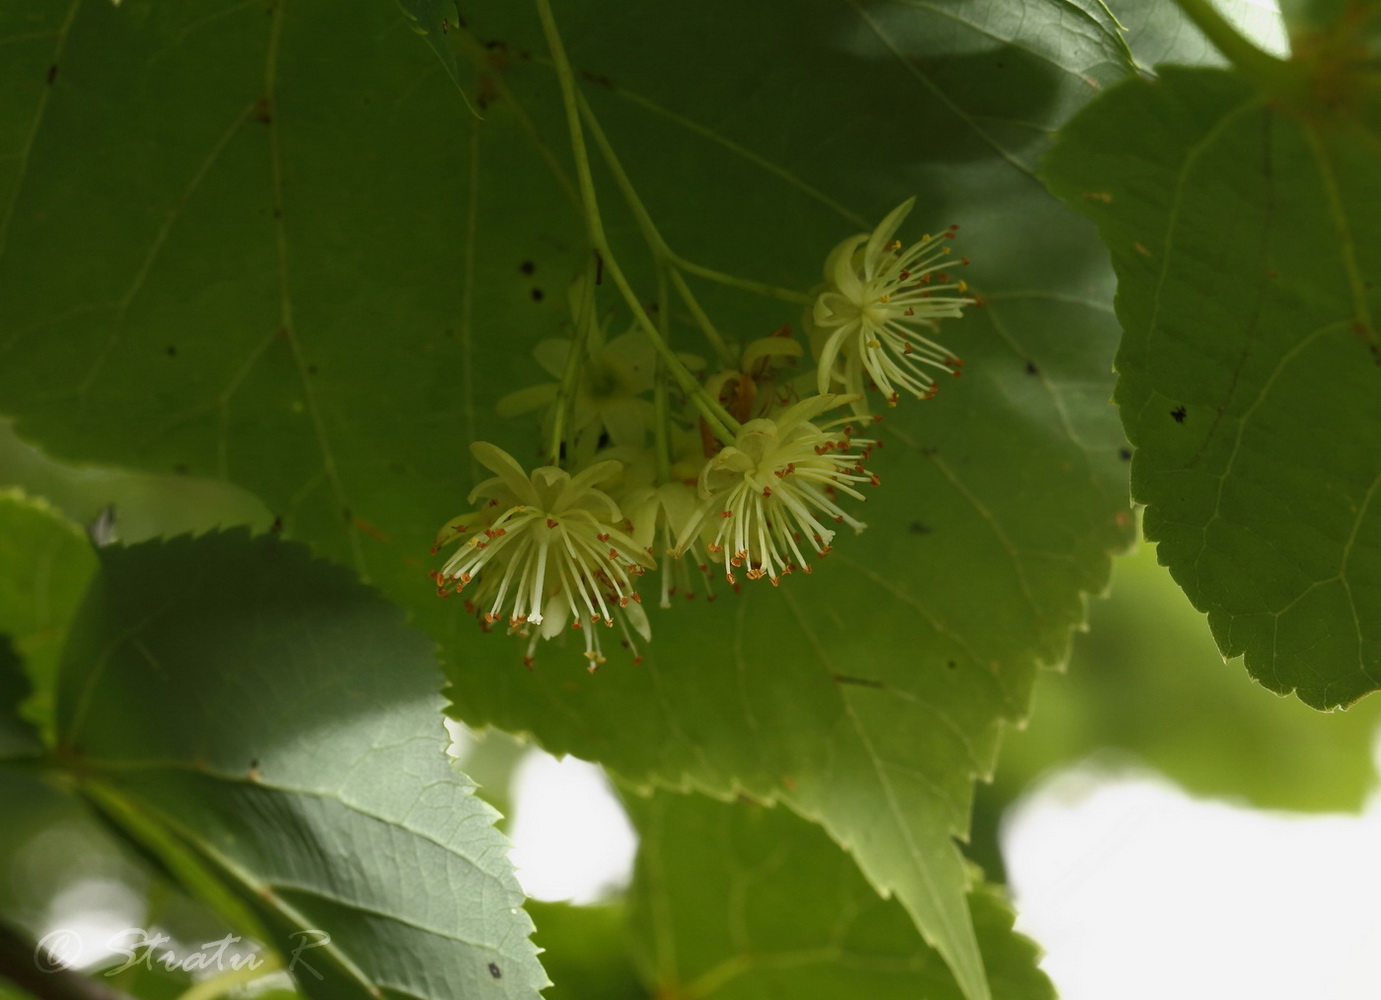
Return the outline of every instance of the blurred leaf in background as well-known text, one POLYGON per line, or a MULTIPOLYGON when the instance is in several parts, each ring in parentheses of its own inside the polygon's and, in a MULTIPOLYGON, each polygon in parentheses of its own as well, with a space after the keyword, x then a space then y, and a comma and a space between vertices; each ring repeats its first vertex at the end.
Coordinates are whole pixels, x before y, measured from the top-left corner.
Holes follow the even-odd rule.
POLYGON ((1089 631, 1076 637, 1068 669, 1042 677, 1029 725, 1009 736, 993 785, 979 787, 971 854, 996 878, 1002 870, 996 837, 1003 810, 1045 773, 1099 755, 1109 771, 1152 767, 1190 792, 1268 809, 1356 812, 1377 783, 1373 752, 1381 704, 1368 698, 1348 710, 1324 714, 1243 680, 1236 662, 1224 662, 1200 615, 1157 561, 1155 545, 1147 544, 1117 562, 1110 596, 1091 605, 1089 631))

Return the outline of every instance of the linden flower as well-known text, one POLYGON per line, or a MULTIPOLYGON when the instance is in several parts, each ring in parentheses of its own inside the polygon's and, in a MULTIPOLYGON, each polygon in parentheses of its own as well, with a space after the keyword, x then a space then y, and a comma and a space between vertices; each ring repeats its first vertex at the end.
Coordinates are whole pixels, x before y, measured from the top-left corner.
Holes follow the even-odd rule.
MULTIPOLYGON (((598 625, 612 627, 616 611, 622 611, 621 622, 649 638, 646 617, 636 605, 635 578, 653 565, 649 556, 623 528, 624 518, 615 501, 592 485, 618 472, 618 461, 597 462, 574 477, 564 470, 544 465, 527 474, 510 455, 493 445, 479 441, 470 447, 475 459, 497 475, 477 485, 467 499, 472 504, 483 498, 488 502, 478 510, 454 519, 441 528, 432 550, 469 535, 434 578, 440 593, 462 592, 473 583, 476 588, 468 605, 479 609, 486 625, 507 618, 509 632, 531 637, 525 659, 530 665, 537 639, 556 636, 570 620, 574 629, 598 625)), ((594 627, 586 629, 586 654, 592 669, 604 659, 594 627)))
POLYGON ((721 557, 727 580, 736 584, 735 569, 746 565, 748 579, 768 578, 774 586, 793 569, 811 572, 803 547, 822 556, 828 552, 835 532, 823 522, 846 523, 858 533, 866 526, 838 506, 838 493, 864 500, 853 484, 867 482, 877 486, 879 479, 862 468, 872 441, 851 439, 849 431, 827 432, 810 421, 824 411, 855 400, 851 396, 827 395, 805 399, 773 418, 754 419, 744 423, 733 444, 724 448, 704 466, 698 480, 702 503, 677 542, 680 551, 698 534, 713 557, 721 557))
MULTIPOLYGON (((589 445, 588 450, 593 454, 595 442, 604 436, 618 446, 641 447, 654 417, 653 403, 642 396, 654 387, 655 348, 642 331, 632 331, 605 342, 602 330, 597 324, 589 334, 588 357, 577 382, 573 416, 575 425, 567 430, 571 437, 589 445)), ((509 393, 500 400, 496 409, 500 416, 512 416, 555 404, 561 379, 573 342, 565 339, 550 339, 538 342, 533 354, 540 366, 557 380, 509 393)))
POLYGON ((812 348, 818 359, 817 388, 823 395, 832 383, 841 383, 847 393, 863 395, 866 376, 883 394, 889 406, 895 406, 902 390, 921 400, 933 396, 937 390, 932 370, 957 373, 962 364, 949 350, 920 333, 919 327, 936 328, 938 319, 959 317, 963 306, 977 301, 961 295, 937 293, 967 291, 965 281, 951 281, 943 271, 951 251, 944 243, 958 227, 952 227, 937 236, 927 235, 904 251, 893 235, 914 204, 912 197, 890 213, 871 234, 856 234, 839 243, 826 259, 825 275, 828 286, 815 300, 810 317, 813 323, 812 348))

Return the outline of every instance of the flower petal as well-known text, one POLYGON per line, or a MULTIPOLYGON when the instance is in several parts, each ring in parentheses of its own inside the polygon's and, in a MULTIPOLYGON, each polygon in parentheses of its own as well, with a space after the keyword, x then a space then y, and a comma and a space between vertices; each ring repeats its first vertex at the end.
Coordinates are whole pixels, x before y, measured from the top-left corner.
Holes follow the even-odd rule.
POLYGON ((896 230, 914 206, 915 196, 909 198, 887 215, 868 238, 864 256, 863 268, 865 280, 871 280, 878 272, 880 263, 886 255, 886 246, 892 242, 896 230))
POLYGON ((520 415, 550 404, 556 399, 558 388, 557 383, 547 383, 523 388, 507 394, 496 403, 495 412, 502 417, 508 417, 520 415))
MULTIPOLYGON (((511 455, 494 445, 487 442, 473 442, 470 447, 473 456, 479 463, 493 472, 521 503, 533 504, 538 500, 536 491, 528 475, 511 455)), ((479 491, 486 484, 480 484, 470 494, 469 502, 473 503, 478 495, 483 495, 479 491)))

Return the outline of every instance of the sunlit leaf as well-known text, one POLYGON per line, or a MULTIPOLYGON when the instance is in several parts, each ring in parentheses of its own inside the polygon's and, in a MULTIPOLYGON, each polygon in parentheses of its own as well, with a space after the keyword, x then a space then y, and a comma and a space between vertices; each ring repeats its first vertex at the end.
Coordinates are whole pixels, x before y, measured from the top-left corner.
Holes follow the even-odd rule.
POLYGON ((311 561, 299 546, 237 532, 103 550, 101 567, 72 630, 60 677, 58 704, 59 758, 80 777, 81 788, 109 819, 198 888, 210 879, 258 921, 309 997, 534 997, 544 978, 527 935, 531 928, 490 807, 474 796, 472 784, 447 761, 431 644, 404 625, 402 613, 334 567, 311 561))

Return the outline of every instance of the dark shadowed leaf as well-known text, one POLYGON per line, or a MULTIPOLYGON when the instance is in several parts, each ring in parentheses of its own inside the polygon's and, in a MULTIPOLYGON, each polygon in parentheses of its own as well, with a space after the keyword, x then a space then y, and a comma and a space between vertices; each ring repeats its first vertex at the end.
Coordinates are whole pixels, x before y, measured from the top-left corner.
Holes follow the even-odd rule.
POLYGON ((1246 668, 1266 686, 1323 709, 1348 704, 1381 684, 1381 363, 1376 315, 1381 306, 1381 170, 1381 130, 1359 93, 1357 105, 1271 104, 1244 80, 1227 72, 1163 68, 1159 83, 1132 81, 1117 88, 1072 122, 1046 165, 1051 188, 1098 223, 1119 274, 1118 313, 1126 332, 1118 357, 1118 403, 1133 446, 1132 493, 1147 506, 1144 529, 1173 575, 1208 620, 1225 656, 1245 655, 1246 668))

